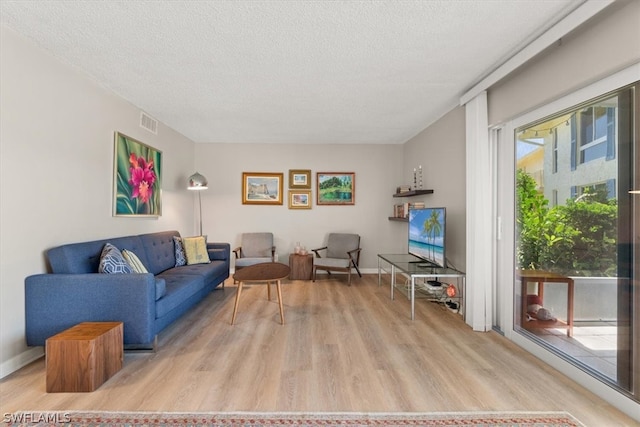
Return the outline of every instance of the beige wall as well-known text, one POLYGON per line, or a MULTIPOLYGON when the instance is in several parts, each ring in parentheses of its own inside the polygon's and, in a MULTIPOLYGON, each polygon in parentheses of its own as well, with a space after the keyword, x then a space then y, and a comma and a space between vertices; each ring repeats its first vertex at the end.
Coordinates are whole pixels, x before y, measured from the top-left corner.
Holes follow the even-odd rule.
POLYGON ((405 144, 403 159, 403 182, 412 183, 413 179, 413 169, 423 165, 423 188, 435 190, 433 194, 413 197, 405 201, 424 201, 427 207, 445 207, 447 219, 446 242, 446 256, 451 265, 462 271, 466 271, 466 208, 465 137, 465 112, 464 107, 457 107, 444 116, 405 144))
POLYGON ((361 235, 361 266, 365 269, 374 269, 377 265, 377 253, 406 251, 406 230, 396 223, 391 224, 387 217, 391 215, 393 202, 391 197, 400 181, 399 173, 402 163, 402 145, 302 145, 280 144, 196 144, 196 164, 198 171, 209 179, 209 190, 202 192, 203 216, 203 231, 210 239, 229 242, 235 247, 240 244, 240 235, 244 232, 266 231, 273 232, 280 261, 288 262, 288 256, 298 241, 309 249, 323 246, 328 232, 353 232, 361 235), (285 197, 283 205, 262 206, 242 204, 242 172, 284 172, 285 197), (316 205, 316 172, 355 172, 355 205, 343 206, 316 205), (312 210, 292 210, 288 208, 287 197, 288 173, 289 169, 310 169, 312 173, 312 210))
POLYGON ((140 110, 58 61, 13 32, 3 27, 0 39, 0 67, 1 107, 0 122, 0 283, 0 376, 4 376, 30 359, 42 353, 40 348, 30 350, 25 346, 24 279, 28 275, 45 272, 44 251, 62 243, 172 229, 185 233, 193 230, 193 195, 185 190, 187 177, 193 172, 194 143, 161 124, 157 136, 139 127, 140 110), (112 218, 112 191, 114 131, 119 131, 144 142, 163 152, 163 215, 157 219, 112 218))
POLYGON ((588 22, 493 87, 488 92, 489 124, 499 124, 575 90, 640 61, 640 26, 637 21, 640 14, 640 1, 619 0, 588 22))

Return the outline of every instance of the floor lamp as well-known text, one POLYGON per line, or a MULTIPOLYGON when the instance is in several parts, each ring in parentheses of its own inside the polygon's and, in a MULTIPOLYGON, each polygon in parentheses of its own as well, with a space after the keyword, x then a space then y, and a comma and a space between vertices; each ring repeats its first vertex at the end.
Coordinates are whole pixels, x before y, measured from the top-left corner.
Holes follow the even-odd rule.
POLYGON ((194 190, 198 192, 199 208, 199 235, 202 236, 202 211, 201 196, 200 191, 208 189, 208 182, 206 178, 202 175, 197 172, 190 176, 188 180, 188 190, 194 190))

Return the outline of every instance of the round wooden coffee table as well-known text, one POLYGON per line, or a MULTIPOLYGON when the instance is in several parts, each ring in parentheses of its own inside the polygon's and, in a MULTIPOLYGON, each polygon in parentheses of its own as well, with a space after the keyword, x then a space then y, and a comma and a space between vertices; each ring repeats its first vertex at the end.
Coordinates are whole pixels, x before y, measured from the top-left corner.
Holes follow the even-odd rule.
POLYGON ((287 278, 290 273, 290 267, 282 263, 271 262, 252 265, 238 270, 233 276, 234 281, 239 282, 237 290, 231 323, 233 326, 235 319, 243 284, 245 282, 263 282, 267 284, 268 299, 271 300, 270 289, 270 282, 276 282, 278 299, 280 312, 281 324, 284 325, 284 316, 281 289, 281 279, 287 278))

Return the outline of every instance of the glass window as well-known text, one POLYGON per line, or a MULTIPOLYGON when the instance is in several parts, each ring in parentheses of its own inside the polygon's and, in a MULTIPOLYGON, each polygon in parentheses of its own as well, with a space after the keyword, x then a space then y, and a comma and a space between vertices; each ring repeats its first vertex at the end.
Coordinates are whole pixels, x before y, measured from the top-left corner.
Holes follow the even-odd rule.
POLYGON ((635 394, 631 379, 639 364, 638 345, 634 343, 633 328, 627 327, 635 314, 633 281, 638 279, 639 272, 635 270, 640 237, 633 233, 636 208, 628 191, 633 188, 634 170, 640 170, 636 154, 640 149, 640 144, 634 137, 633 116, 639 107, 633 86, 516 129, 516 255, 514 321, 516 331, 548 348, 582 369, 631 395, 635 394))

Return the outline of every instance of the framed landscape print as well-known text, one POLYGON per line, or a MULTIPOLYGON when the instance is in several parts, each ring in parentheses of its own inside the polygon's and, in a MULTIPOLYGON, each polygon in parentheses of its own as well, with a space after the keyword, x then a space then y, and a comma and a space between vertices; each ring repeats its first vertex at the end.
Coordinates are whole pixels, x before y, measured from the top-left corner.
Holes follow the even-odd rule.
POLYGON ((289 188, 294 189, 311 189, 311 170, 289 170, 289 188))
POLYGON ((113 199, 113 216, 157 217, 161 215, 162 206, 161 197, 162 152, 121 133, 115 132, 115 139, 113 199))
POLYGON ((351 172, 318 172, 316 181, 317 189, 317 205, 355 205, 355 173, 351 172))
POLYGON ((249 204, 272 205, 283 205, 283 173, 270 173, 248 172, 243 172, 242 181, 242 204, 249 204))
POLYGON ((311 190, 289 190, 289 209, 311 209, 311 190))

